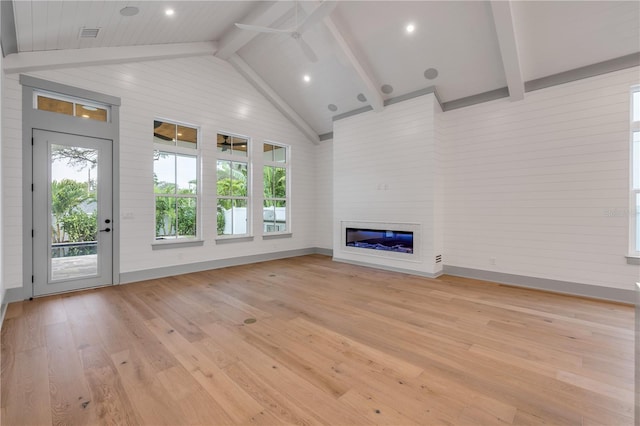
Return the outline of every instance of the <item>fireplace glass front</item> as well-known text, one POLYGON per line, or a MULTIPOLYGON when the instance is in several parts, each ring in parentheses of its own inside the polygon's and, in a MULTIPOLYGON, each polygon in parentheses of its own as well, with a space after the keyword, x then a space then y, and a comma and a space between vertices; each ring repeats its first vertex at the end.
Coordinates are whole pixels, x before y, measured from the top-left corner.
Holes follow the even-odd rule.
POLYGON ((413 232, 406 231, 382 230, 355 228, 346 227, 346 245, 350 247, 355 247, 367 249, 413 254, 413 232))

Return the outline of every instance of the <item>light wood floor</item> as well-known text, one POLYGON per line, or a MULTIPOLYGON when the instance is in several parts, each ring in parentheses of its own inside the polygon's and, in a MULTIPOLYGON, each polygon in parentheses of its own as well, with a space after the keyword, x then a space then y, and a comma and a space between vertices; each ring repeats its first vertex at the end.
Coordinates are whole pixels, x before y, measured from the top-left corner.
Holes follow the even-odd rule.
POLYGON ((329 258, 316 255, 211 271, 10 304, 2 330, 1 412, 3 425, 76 424, 218 425, 225 424, 374 424, 469 425, 514 424, 633 425, 633 307, 448 277, 435 280, 332 262, 329 258))

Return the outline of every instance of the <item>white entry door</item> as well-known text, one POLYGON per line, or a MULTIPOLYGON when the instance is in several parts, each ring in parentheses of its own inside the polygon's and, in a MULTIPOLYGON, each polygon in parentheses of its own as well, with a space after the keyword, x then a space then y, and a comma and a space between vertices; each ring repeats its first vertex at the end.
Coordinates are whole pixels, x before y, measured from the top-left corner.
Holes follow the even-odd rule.
POLYGON ((33 129, 33 295, 38 296, 112 284, 112 237, 113 233, 112 198, 112 141, 108 140, 33 129))

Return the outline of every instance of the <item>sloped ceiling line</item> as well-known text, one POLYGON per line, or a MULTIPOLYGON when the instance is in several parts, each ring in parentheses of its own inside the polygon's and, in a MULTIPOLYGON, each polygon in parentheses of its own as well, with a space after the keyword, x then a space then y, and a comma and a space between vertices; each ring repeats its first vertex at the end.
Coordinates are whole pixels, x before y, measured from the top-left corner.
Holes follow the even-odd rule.
POLYGON ((324 19, 324 23, 333 37, 337 46, 345 57, 359 79, 365 91, 364 95, 369 102, 374 111, 379 112, 383 110, 384 105, 384 101, 377 88, 379 86, 372 76, 372 72, 358 59, 357 53, 354 49, 352 44, 350 45, 344 37, 336 25, 333 19, 329 16, 324 19))
POLYGON ((511 5, 510 1, 497 1, 491 1, 491 7, 505 74, 510 98, 513 102, 524 99, 525 88, 520 65, 519 55, 513 19, 511 11, 511 5))
POLYGON ((13 6, 13 1, 2 1, 0 5, 0 36, 2 52, 3 56, 16 53, 18 52, 17 40, 17 36, 13 6))
MULTIPOLYGON (((391 105, 412 99, 421 96, 429 94, 433 94, 441 109, 444 110, 444 106, 441 102, 435 86, 429 86, 429 87, 395 97, 385 100, 383 104, 385 106, 391 105)), ((366 106, 361 108, 360 108, 336 115, 331 118, 333 122, 355 115, 373 110, 371 106, 366 106)), ((328 138, 323 139, 324 136, 329 135, 332 137, 332 132, 320 135, 320 141, 327 139, 328 138)))
POLYGON ((640 51, 632 54, 620 57, 556 74, 525 82, 525 91, 528 92, 566 83, 607 73, 621 70, 633 67, 640 66, 640 51))
POLYGON ((3 62, 3 68, 6 73, 26 72, 50 69, 66 68, 76 66, 85 66, 167 59, 171 59, 187 57, 213 55, 217 49, 217 42, 192 42, 190 43, 180 43, 110 47, 40 51, 30 52, 24 52, 8 55, 3 62))
MULTIPOLYGON (((246 17, 242 19, 242 23, 258 26, 270 27, 278 20, 282 18, 291 9, 291 5, 290 1, 282 0, 274 2, 265 2, 261 3, 246 17)), ((219 44, 219 48, 215 55, 222 59, 227 59, 256 37, 260 33, 256 32, 242 30, 233 26, 223 37, 219 44)))
POLYGON ((280 97, 246 62, 237 54, 233 54, 228 58, 228 62, 232 64, 237 71, 264 96, 275 107, 301 131, 311 142, 315 144, 319 143, 319 137, 315 131, 280 97))

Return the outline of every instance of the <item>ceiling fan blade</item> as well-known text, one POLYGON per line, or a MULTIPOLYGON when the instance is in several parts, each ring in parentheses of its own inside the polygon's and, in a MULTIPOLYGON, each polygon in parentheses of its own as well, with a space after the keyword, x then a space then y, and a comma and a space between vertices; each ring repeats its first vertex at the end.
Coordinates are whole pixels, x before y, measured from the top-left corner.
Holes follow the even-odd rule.
POLYGON ((302 50, 302 51, 305 56, 310 62, 314 63, 318 61, 318 59, 315 53, 312 49, 304 40, 300 35, 297 39, 297 41, 302 50))
POLYGON ((277 33, 286 34, 291 33, 295 30, 287 29, 279 29, 252 25, 237 23, 235 23, 235 26, 240 29, 264 33, 277 33))
POLYGON ((332 1, 327 1, 325 0, 312 11, 297 27, 296 31, 302 34, 312 26, 322 20, 331 13, 336 6, 336 2, 332 1))

